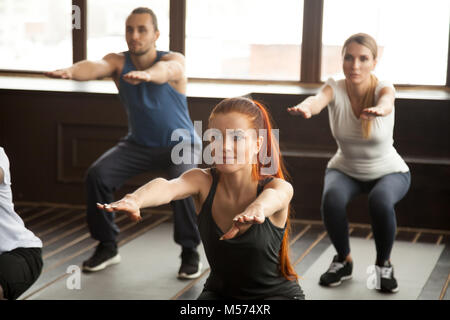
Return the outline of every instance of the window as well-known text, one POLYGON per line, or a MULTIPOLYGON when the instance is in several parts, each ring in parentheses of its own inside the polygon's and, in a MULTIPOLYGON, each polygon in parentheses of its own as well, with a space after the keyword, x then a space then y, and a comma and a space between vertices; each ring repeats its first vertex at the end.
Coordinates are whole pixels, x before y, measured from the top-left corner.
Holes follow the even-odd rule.
POLYGON ((449 33, 449 22, 450 2, 446 0, 425 1, 419 0, 400 0, 396 1, 380 0, 361 1, 357 0, 325 0, 324 5, 322 65, 322 80, 326 80, 330 76, 342 74, 342 67, 341 48, 346 39, 354 33, 363 32, 367 33, 374 37, 379 47, 378 63, 374 73, 379 77, 400 84, 445 85, 446 81, 449 33))
POLYGON ((88 17, 87 26, 88 33, 87 54, 87 58, 91 60, 98 60, 108 53, 115 52, 120 52, 128 50, 127 44, 125 40, 125 23, 126 19, 133 9, 140 7, 147 7, 153 10, 157 17, 158 21, 158 28, 160 31, 160 36, 157 42, 157 48, 160 50, 169 50, 169 1, 165 0, 155 0, 151 1, 145 0, 129 0, 125 1, 121 0, 87 0, 88 7, 87 10, 88 17))
POLYGON ((170 16, 179 16, 186 6, 186 18, 172 24, 172 46, 185 49, 187 77, 191 78, 313 82, 324 81, 331 76, 342 77, 342 65, 341 48, 345 40, 354 33, 363 32, 373 35, 379 46, 378 64, 374 72, 378 77, 399 84, 449 86, 448 76, 450 1, 446 0, 427 1, 423 0, 319 0, 285 0, 281 1, 265 0, 89 0, 0 0, 0 72, 6 70, 44 71, 66 67, 81 59, 98 60, 108 53, 126 51, 125 30, 125 21, 130 12, 137 7, 149 7, 157 14, 160 36, 157 44, 158 50, 169 50, 170 16), (72 3, 77 3, 82 13, 87 13, 87 21, 81 21, 81 30, 72 33, 73 11, 72 3), (306 46, 303 53, 308 61, 301 61, 302 41, 306 46), (317 52, 322 43, 322 56, 317 52), (302 30, 308 31, 302 40, 302 30), (303 21, 304 14, 308 19, 303 21))
POLYGON ((302 30, 303 0, 287 0, 283 1, 263 0, 187 0, 186 19, 186 65, 188 77, 203 78, 225 78, 271 80, 300 80, 300 65, 302 30))
POLYGON ((72 64, 72 5, 71 0, 43 0, 39 1, 23 0, 1 0, 0 5, 0 69, 19 70, 51 70, 72 64))

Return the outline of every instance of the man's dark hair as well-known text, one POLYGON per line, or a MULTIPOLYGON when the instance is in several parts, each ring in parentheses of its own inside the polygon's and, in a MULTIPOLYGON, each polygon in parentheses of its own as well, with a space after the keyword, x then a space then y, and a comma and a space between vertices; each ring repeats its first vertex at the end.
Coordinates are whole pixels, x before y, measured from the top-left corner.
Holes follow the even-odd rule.
POLYGON ((158 27, 157 18, 155 14, 151 9, 144 7, 137 7, 139 8, 135 8, 131 13, 132 14, 148 14, 151 16, 155 32, 156 31, 158 31, 158 27))

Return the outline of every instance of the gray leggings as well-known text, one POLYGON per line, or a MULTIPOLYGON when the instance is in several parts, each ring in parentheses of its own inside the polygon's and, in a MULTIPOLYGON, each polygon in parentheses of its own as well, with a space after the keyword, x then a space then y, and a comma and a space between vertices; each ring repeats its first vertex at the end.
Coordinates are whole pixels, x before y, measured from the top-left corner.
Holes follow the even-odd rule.
POLYGON ((371 218, 372 230, 375 241, 377 256, 377 263, 382 263, 387 260, 389 260, 396 233, 396 220, 394 206, 397 202, 403 198, 409 189, 411 178, 410 172, 402 173, 394 173, 386 175, 378 179, 369 181, 361 181, 351 177, 336 169, 327 169, 325 175, 324 187, 321 206, 321 212, 324 223, 330 238, 338 254, 340 259, 344 259, 350 252, 348 225, 346 214, 346 208, 349 201, 359 194, 364 193, 368 193, 369 214, 371 218))

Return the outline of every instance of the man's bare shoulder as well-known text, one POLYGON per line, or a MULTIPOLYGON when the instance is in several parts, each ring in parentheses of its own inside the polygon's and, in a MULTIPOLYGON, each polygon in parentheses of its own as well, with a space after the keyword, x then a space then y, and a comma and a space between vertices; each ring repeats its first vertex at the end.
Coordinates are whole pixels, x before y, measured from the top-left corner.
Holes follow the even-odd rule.
POLYGON ((161 57, 161 60, 164 61, 176 61, 182 63, 184 66, 185 61, 185 57, 182 53, 171 51, 169 51, 169 52, 161 57))
POLYGON ((122 53, 109 53, 102 58, 102 61, 106 62, 113 70, 112 69, 113 76, 115 76, 119 75, 122 71, 125 61, 125 55, 122 53))
POLYGON ((123 63, 125 59, 125 55, 122 53, 110 53, 106 55, 101 59, 111 63, 123 63))

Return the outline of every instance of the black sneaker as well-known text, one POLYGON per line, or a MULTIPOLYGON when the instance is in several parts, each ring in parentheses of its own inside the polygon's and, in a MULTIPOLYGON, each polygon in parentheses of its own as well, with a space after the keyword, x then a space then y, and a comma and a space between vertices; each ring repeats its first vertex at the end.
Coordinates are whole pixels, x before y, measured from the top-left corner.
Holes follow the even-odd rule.
POLYGON ((197 278, 201 275, 202 263, 200 262, 200 258, 198 252, 194 249, 187 249, 183 248, 181 255, 182 262, 178 274, 178 279, 193 279, 197 278))
POLYGON ((83 271, 94 272, 102 270, 106 268, 107 266, 119 263, 122 260, 118 252, 116 244, 110 244, 100 243, 97 247, 93 255, 87 260, 83 262, 83 271))
POLYGON ((389 261, 385 261, 383 265, 379 266, 380 265, 376 265, 375 267, 377 278, 379 281, 379 289, 377 286, 377 290, 382 291, 380 292, 394 293, 399 291, 398 285, 396 280, 394 277, 394 272, 393 267, 389 261))
POLYGON ((353 264, 352 262, 343 261, 339 261, 338 256, 339 255, 335 255, 331 264, 329 268, 325 273, 321 275, 320 279, 319 284, 323 286, 337 286, 341 284, 343 280, 347 280, 352 278, 352 274, 353 264))

